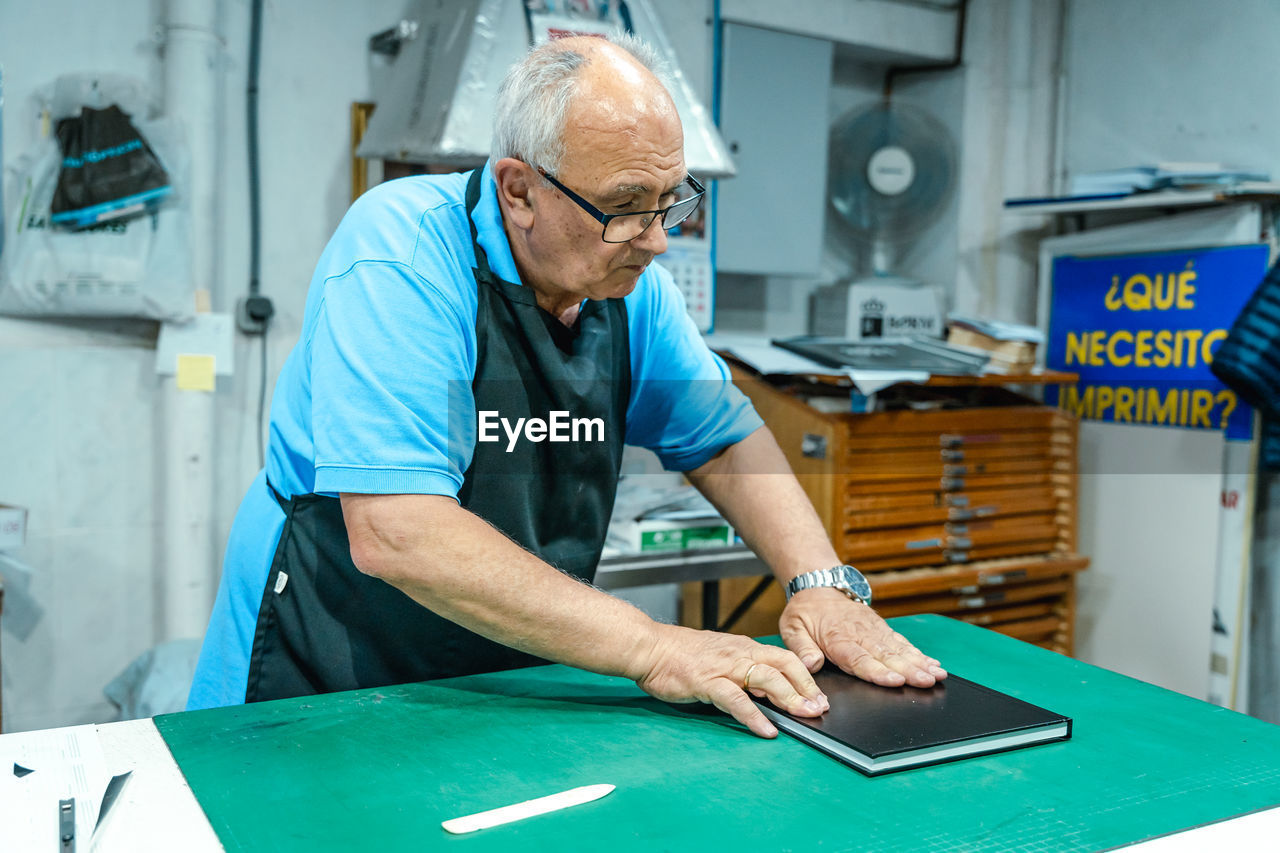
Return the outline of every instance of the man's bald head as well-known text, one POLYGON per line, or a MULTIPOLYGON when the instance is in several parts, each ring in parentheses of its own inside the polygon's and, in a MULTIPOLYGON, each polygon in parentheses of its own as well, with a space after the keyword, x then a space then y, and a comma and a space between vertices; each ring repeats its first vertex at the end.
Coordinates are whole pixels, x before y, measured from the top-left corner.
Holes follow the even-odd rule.
POLYGON ((648 44, 628 35, 607 39, 585 36, 552 40, 534 49, 509 71, 498 92, 491 152, 493 162, 504 157, 513 157, 556 174, 565 156, 565 128, 571 124, 604 125, 624 114, 638 120, 658 114, 675 116, 675 109, 662 79, 666 74, 665 62, 648 44))

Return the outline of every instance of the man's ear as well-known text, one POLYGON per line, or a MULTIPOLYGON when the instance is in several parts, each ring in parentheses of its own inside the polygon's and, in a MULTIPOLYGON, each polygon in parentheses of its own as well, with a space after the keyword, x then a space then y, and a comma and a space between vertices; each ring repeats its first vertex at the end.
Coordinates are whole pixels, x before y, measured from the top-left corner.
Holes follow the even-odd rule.
POLYGON ((525 230, 531 229, 534 219, 534 203, 529 191, 536 185, 537 179, 531 167, 522 161, 512 158, 502 158, 493 165, 492 171, 495 180, 499 202, 505 216, 515 227, 525 230))

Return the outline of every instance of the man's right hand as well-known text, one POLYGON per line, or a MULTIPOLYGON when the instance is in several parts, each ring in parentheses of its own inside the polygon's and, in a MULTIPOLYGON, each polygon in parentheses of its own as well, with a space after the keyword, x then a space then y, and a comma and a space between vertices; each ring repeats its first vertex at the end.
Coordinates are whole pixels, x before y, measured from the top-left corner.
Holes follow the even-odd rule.
POLYGON ((759 697, 767 698, 777 707, 795 716, 819 716, 829 708, 828 702, 799 658, 787 649, 761 644, 743 636, 658 624, 653 642, 635 680, 638 686, 654 697, 672 703, 704 702, 712 704, 745 725, 758 736, 772 739, 778 731, 747 695, 747 690, 759 697))

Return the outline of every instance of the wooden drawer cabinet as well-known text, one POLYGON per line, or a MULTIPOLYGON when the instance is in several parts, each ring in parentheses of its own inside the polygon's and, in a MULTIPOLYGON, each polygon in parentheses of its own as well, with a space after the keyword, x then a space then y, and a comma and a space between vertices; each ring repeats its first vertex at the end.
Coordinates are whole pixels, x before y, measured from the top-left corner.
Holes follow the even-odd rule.
POLYGON ((872 583, 876 608, 884 617, 938 612, 1071 654, 1074 630, 1075 574, 1089 563, 1076 553, 1078 423, 1071 414, 1011 394, 998 405, 916 411, 906 410, 862 414, 821 411, 793 390, 777 387, 733 363, 733 377, 767 423, 822 520, 841 559, 862 569, 872 583))

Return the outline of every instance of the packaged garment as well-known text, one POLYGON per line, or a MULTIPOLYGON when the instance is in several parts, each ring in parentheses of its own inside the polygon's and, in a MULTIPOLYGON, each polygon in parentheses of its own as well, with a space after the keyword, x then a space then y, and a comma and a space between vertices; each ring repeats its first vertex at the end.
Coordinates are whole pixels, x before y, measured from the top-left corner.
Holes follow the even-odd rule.
POLYGON ((4 254, 0 257, 0 314, 33 317, 130 317, 182 322, 194 311, 189 200, 186 191, 190 156, 181 125, 175 119, 159 117, 159 103, 143 81, 127 76, 104 74, 67 74, 36 90, 35 103, 57 130, 6 165, 4 254), (67 222, 83 226, 77 229, 57 225, 57 212, 72 213, 67 222), (71 158, 64 153, 64 146, 71 146, 71 158), (163 204, 147 203, 164 196, 163 204))
MULTIPOLYGON (((191 273, 189 213, 184 204, 170 203, 137 217, 113 220, 76 231, 51 226, 51 201, 57 184, 61 154, 54 140, 48 139, 19 159, 12 167, 4 254, 0 259, 0 314, 23 316, 92 317, 135 317, 180 321, 190 318, 194 305, 191 273)), ((160 138, 162 125, 155 123, 151 137, 160 138)))
POLYGON ((56 133, 62 156, 56 185, 51 204, 51 220, 54 224, 77 229, 146 213, 172 191, 169 176, 155 152, 128 115, 115 103, 101 109, 83 106, 78 115, 58 120, 56 133))

